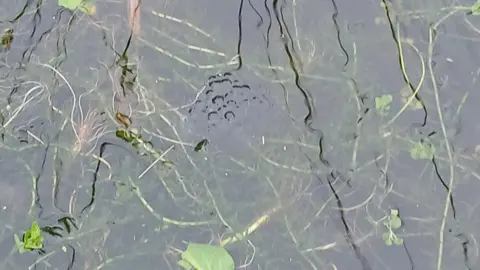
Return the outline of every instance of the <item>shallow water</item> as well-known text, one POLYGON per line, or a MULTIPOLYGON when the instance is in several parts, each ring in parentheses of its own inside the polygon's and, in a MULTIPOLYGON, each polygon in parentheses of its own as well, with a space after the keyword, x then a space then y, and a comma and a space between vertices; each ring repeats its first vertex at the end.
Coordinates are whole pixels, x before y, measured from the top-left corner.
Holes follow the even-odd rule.
POLYGON ((141 22, 130 40, 127 1, 94 1, 98 14, 90 17, 79 11, 73 13, 59 7, 57 1, 5 1, 0 7, 0 26, 14 37, 0 52, 0 171, 4 197, 0 198, 0 269, 177 269, 176 263, 188 242, 216 244, 241 232, 248 238, 225 245, 239 269, 479 269, 477 242, 480 237, 478 211, 479 170, 479 67, 478 38, 480 18, 472 13, 472 1, 256 1, 140 1, 141 22), (76 138, 72 130, 83 118, 80 107, 86 117, 88 109, 102 112, 102 128, 97 145, 92 141, 86 151, 72 152, 76 138), (61 236, 45 235, 44 252, 14 253, 13 234, 21 235, 35 220, 44 228, 61 228, 61 236), (118 128, 137 130, 144 144, 115 137, 118 128), (393 209, 398 210, 401 226, 393 231, 388 221, 393 209), (403 245, 388 246, 385 238, 402 237, 403 245), (194 145, 204 139, 209 142, 203 151, 195 152, 194 145), (127 125, 118 122, 117 112, 129 117, 127 125), (64 221, 72 219, 78 227, 64 221))

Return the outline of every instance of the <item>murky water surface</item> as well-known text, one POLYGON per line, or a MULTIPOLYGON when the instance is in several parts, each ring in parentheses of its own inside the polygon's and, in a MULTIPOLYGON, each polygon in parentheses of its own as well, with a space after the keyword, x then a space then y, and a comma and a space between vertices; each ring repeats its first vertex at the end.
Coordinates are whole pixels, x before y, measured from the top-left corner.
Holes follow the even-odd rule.
MULTIPOLYGON (((479 214, 477 208, 480 150, 478 116, 479 91, 478 6, 470 1, 259 1, 83 1, 78 10, 67 10, 79 1, 0 1, 0 176, 0 269, 179 269, 178 260, 188 258, 188 243, 198 243, 224 249, 236 269, 478 269, 479 214), (37 221, 43 238, 27 239, 23 235, 37 221)), ((222 258, 203 253, 198 260, 216 261, 222 258)))

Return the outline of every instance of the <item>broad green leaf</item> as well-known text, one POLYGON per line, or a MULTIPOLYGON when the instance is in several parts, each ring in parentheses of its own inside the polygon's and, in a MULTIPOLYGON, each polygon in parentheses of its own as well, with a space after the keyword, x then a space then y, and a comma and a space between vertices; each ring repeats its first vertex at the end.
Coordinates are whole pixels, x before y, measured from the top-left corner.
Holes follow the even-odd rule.
POLYGON ((389 224, 391 229, 397 229, 401 227, 402 223, 401 219, 397 216, 392 216, 390 219, 389 224))
POLYGON ((432 144, 418 142, 414 144, 410 150, 410 154, 412 158, 416 160, 427 159, 432 159, 435 153, 435 148, 432 144))
POLYGON ((96 8, 94 4, 94 3, 89 0, 58 0, 58 5, 73 11, 77 9, 89 15, 94 15, 96 12, 96 8))
POLYGON ((184 267, 185 269, 189 269, 188 266, 192 266, 190 267, 197 270, 234 270, 234 261, 230 255, 223 247, 211 245, 202 244, 190 243, 185 251, 181 255, 182 259, 178 262, 180 266, 184 267))

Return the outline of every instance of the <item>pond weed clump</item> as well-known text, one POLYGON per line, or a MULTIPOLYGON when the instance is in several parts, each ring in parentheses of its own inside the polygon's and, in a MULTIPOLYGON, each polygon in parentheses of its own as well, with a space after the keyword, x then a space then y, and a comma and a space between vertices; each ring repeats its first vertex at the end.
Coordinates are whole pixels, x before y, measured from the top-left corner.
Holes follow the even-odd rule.
POLYGON ((94 150, 96 146, 99 139, 105 134, 107 127, 103 118, 104 113, 95 108, 93 109, 89 109, 84 118, 83 112, 80 108, 80 119, 78 123, 73 123, 73 126, 76 139, 72 150, 76 153, 84 151, 87 146, 94 143, 93 147, 89 151, 85 151, 89 153, 94 150))

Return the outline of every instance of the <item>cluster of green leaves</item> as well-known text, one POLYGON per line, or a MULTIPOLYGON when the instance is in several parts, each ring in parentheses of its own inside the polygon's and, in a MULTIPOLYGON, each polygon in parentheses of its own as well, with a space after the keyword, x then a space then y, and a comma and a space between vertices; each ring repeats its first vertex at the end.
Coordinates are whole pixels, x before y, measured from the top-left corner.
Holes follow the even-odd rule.
POLYGON ((402 225, 402 222, 399 216, 399 213, 397 209, 391 209, 390 214, 384 218, 383 224, 386 228, 389 231, 382 233, 382 237, 388 247, 392 245, 392 243, 396 245, 402 245, 403 243, 403 239, 397 236, 395 233, 402 225))
POLYGON ((187 270, 195 269, 196 270, 231 270, 235 269, 233 260, 229 253, 226 250, 226 249, 220 246, 210 245, 204 244, 190 243, 185 251, 181 255, 181 259, 178 261, 178 265, 187 270))
POLYGON ((42 248, 44 239, 42 235, 41 229, 39 227, 38 223, 35 221, 32 225, 30 229, 24 232, 22 239, 22 241, 15 233, 14 238, 16 247, 20 253, 23 253, 27 251, 38 250, 42 248))

